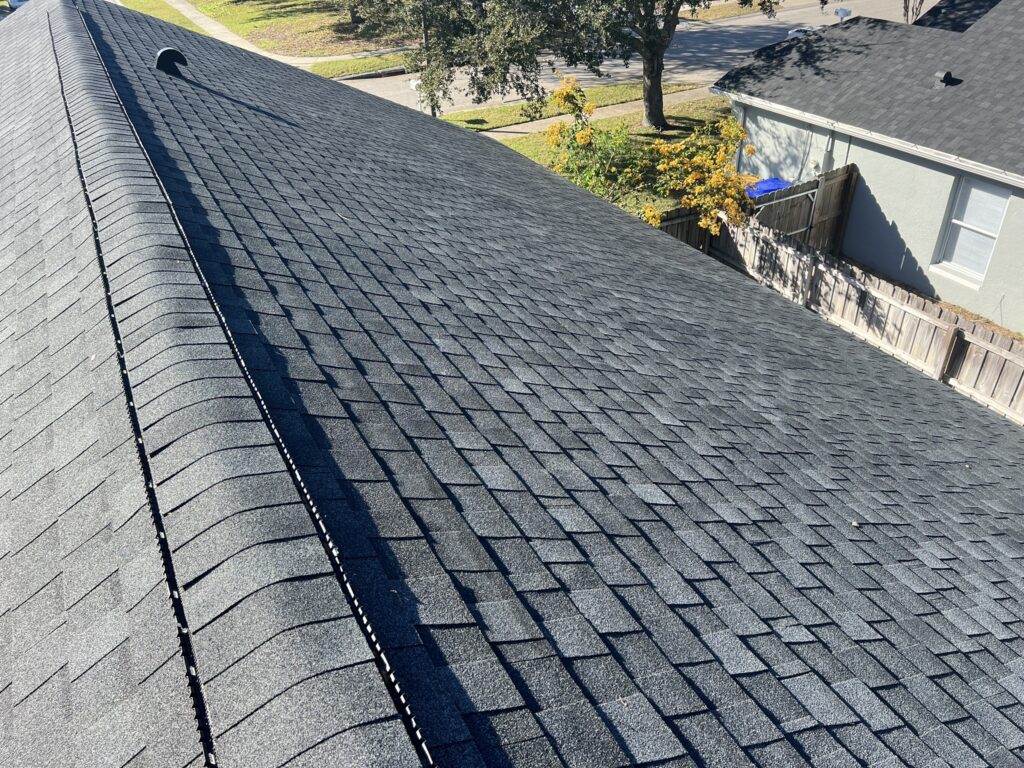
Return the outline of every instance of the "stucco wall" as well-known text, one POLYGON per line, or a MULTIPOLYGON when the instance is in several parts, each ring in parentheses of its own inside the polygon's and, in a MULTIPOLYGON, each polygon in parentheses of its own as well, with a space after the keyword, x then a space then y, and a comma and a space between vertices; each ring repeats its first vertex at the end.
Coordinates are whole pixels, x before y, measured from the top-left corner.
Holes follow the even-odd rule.
MULTIPOLYGON (((949 207, 960 171, 841 134, 834 136, 832 168, 855 162, 861 174, 852 207, 843 248, 845 255, 875 271, 912 286, 922 292, 956 304, 1011 329, 1024 332, 1024 193, 1014 189, 986 274, 979 284, 958 276, 936 261, 942 244, 949 207)), ((814 177, 818 168, 827 169, 828 130, 747 107, 743 116, 751 144, 757 148, 757 154, 741 160, 741 170, 763 177, 775 176, 794 182, 814 177)))

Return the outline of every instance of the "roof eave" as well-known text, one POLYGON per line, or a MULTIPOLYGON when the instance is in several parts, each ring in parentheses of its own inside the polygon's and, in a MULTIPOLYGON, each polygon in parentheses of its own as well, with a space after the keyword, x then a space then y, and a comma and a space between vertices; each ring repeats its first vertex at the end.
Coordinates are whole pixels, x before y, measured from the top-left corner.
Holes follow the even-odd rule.
POLYGON ((965 172, 1024 190, 1024 176, 921 145, 811 113, 766 99, 725 89, 716 85, 711 88, 712 93, 725 96, 734 102, 763 109, 782 116, 794 118, 810 124, 870 141, 876 144, 901 151, 907 154, 929 160, 965 172))

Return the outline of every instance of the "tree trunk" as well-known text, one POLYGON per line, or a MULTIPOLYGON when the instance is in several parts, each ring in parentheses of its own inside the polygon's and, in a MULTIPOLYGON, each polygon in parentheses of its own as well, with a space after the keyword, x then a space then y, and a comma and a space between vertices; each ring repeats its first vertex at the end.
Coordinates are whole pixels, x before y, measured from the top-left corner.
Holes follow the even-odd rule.
POLYGON ((643 59, 643 84, 644 116, 643 125, 663 129, 669 127, 664 112, 664 101, 662 87, 662 79, 664 68, 664 52, 654 54, 644 54, 643 59))

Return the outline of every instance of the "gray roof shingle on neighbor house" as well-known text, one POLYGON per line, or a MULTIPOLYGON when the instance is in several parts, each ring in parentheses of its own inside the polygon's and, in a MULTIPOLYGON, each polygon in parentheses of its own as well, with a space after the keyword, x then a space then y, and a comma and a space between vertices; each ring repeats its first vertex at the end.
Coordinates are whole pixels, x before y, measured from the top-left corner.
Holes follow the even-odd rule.
POLYGON ((222 766, 417 765, 419 740, 400 704, 403 696, 434 762, 444 766, 782 765, 877 761, 991 763, 1024 759, 1024 522, 1024 440, 1018 428, 492 142, 339 85, 98 0, 36 0, 0 24, 0 55, 32 69, 33 78, 0 83, 4 124, 24 125, 21 141, 0 149, 4 211, 0 268, 0 763, 15 765, 199 765, 208 740, 222 766), (189 59, 181 78, 152 69, 155 51, 171 44, 189 59), (192 654, 204 696, 190 689, 183 652, 192 654), (173 610, 182 610, 192 641, 178 640, 173 610))
POLYGON ((913 23, 919 26, 934 27, 957 32, 964 32, 983 17, 1003 0, 941 0, 922 15, 913 23))
POLYGON ((1019 128, 1024 122, 1024 48, 1021 29, 1024 0, 1002 0, 998 2, 939 3, 919 24, 909 25, 861 17, 755 51, 748 62, 725 74, 716 85, 724 91, 763 99, 776 104, 1019 175, 1024 175, 1024 145, 1019 128), (955 84, 937 88, 937 73, 952 72, 955 84), (975 11, 966 19, 964 5, 975 11))

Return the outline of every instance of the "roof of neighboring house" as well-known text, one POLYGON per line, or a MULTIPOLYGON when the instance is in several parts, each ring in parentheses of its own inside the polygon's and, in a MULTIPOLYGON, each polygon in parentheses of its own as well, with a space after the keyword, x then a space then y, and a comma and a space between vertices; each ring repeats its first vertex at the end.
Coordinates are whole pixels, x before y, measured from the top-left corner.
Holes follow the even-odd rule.
POLYGON ((861 17, 756 51, 748 62, 734 69, 718 81, 717 86, 727 92, 750 96, 1015 174, 1024 176, 1024 144, 1018 127, 1024 122, 1024 48, 1021 44, 1020 19, 1024 11, 1024 0, 1002 0, 962 32, 940 20, 948 17, 941 4, 934 9, 927 24, 909 25, 861 17), (951 72, 958 84, 936 88, 937 73, 951 72))
POLYGON ((0 764, 15 766, 201 766, 309 766, 647 766, 907 763, 999 764, 1024 757, 1024 439, 1019 428, 491 141, 343 86, 98 0, 34 0, 0 25, 0 94, 6 138, 0 150, 0 670, 0 764), (172 45, 188 58, 181 78, 153 69, 156 51, 172 45))
POLYGON ((913 24, 920 26, 933 27, 956 32, 964 32, 1003 0, 941 0, 919 17, 913 24))

